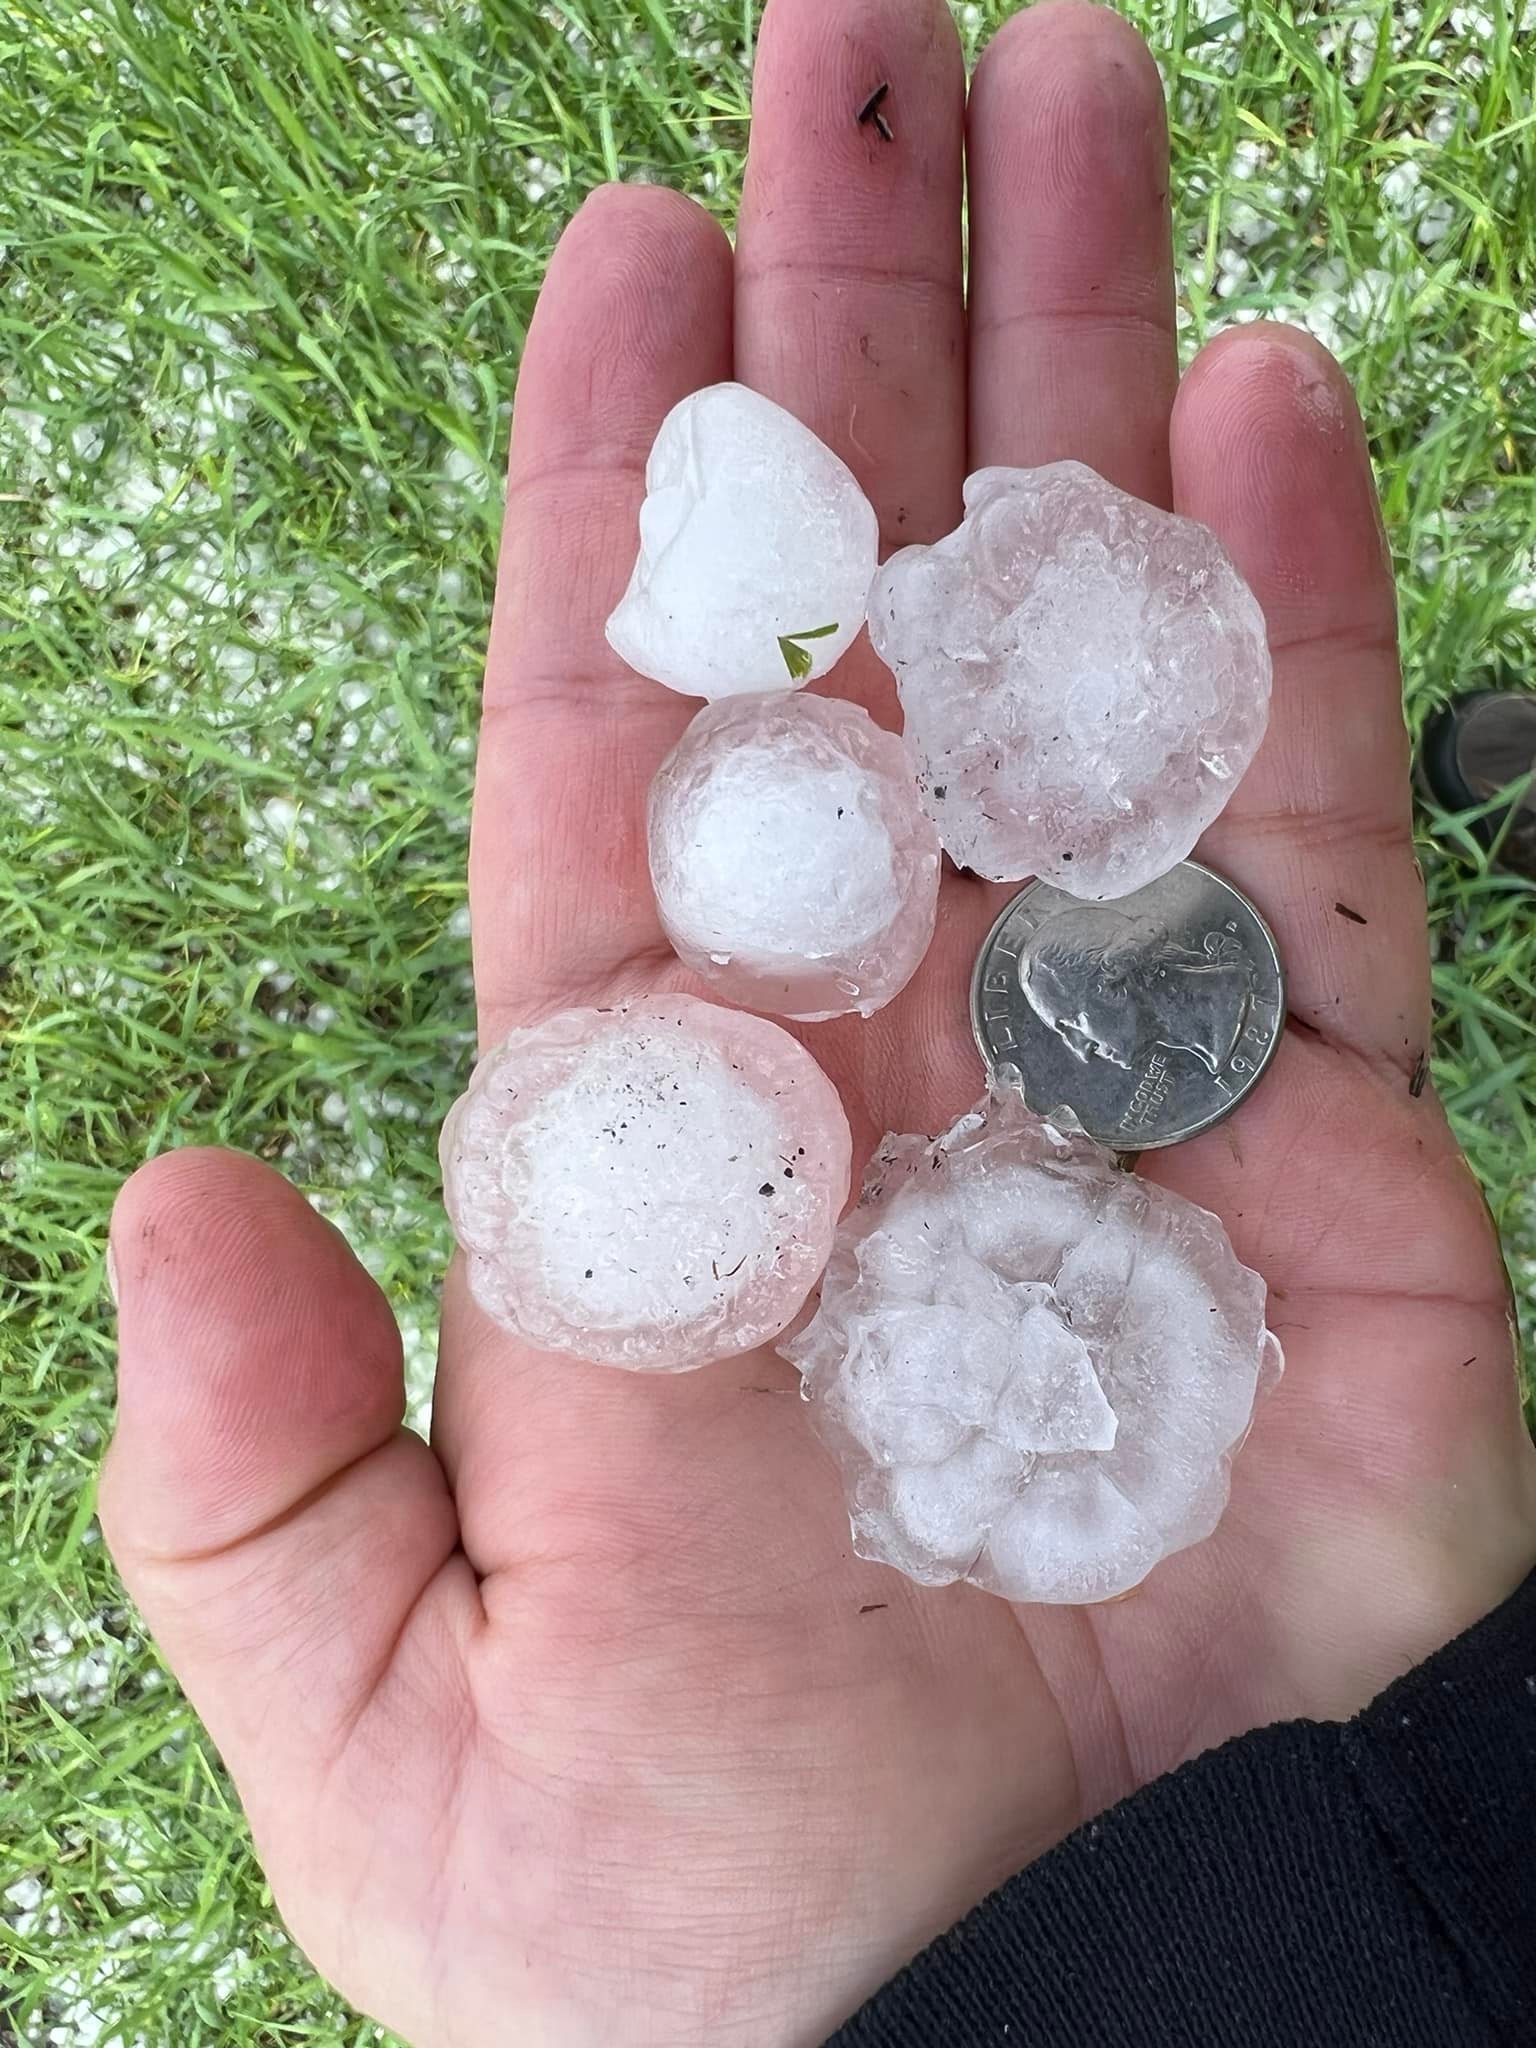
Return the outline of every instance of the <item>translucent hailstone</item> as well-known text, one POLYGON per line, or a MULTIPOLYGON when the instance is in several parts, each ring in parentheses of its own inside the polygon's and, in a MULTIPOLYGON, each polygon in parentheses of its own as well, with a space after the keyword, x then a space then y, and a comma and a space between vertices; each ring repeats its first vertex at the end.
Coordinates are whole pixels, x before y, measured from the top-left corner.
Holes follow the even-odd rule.
POLYGON ((447 1206, 478 1304, 502 1326, 540 1348, 643 1371, 681 1371, 768 1341, 791 1321, 823 1267, 848 1186, 851 1135, 836 1092, 809 1054, 776 1024, 688 997, 642 999, 611 1011, 572 1009, 513 1033, 483 1058, 442 1128, 441 1153, 447 1206))
POLYGON ((905 985, 926 952, 934 927, 940 860, 938 837, 918 800, 911 761, 902 742, 856 706, 811 694, 734 697, 703 708, 657 773, 649 805, 650 865, 661 921, 680 958, 728 1001, 805 1020, 878 1010, 905 985))
POLYGON ((638 558, 625 595, 607 622, 608 642, 632 668, 684 694, 714 698, 749 692, 790 690, 830 670, 862 629, 879 544, 876 515, 848 467, 792 414, 745 386, 726 382, 686 396, 663 420, 647 464, 638 558))
POLYGON ((1035 470, 988 468, 967 479, 963 524, 933 546, 902 549, 879 572, 870 599, 870 639, 896 677, 923 798, 955 863, 998 881, 1039 875, 1076 896, 1096 900, 1129 894, 1178 864, 1219 814, 1257 751, 1267 723, 1271 668, 1262 609, 1212 531, 1122 493, 1079 462, 1060 462, 1035 470))
POLYGON ((934 1586, 962 1578, 1013 1600, 1080 1603, 1102 1600, 1132 1588, 1162 1558, 1211 1534, 1227 1501, 1230 1460, 1247 1430, 1260 1381, 1279 1372, 1280 1348, 1265 1326, 1265 1283, 1238 1261, 1218 1220, 1179 1196, 1118 1169, 1108 1152, 1033 1119, 1008 1089, 938 1139, 888 1138, 868 1173, 862 1202, 840 1227, 814 1319, 783 1351, 800 1368, 819 1429, 841 1466, 858 1553, 934 1586))

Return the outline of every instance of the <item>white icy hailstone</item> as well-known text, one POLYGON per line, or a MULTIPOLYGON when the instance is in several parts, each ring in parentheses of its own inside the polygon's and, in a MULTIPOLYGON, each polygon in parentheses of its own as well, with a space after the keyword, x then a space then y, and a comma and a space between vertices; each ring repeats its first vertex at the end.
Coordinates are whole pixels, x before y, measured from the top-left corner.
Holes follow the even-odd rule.
POLYGON ((686 997, 645 998, 611 1010, 572 1009, 512 1033, 479 1062, 468 1088, 445 1119, 440 1146, 446 1202, 477 1302, 498 1324, 542 1349, 638 1370, 679 1371, 764 1343, 791 1322, 824 1266, 848 1187, 851 1138, 836 1092, 804 1047, 773 1023, 686 997))
POLYGON ((862 629, 878 550, 877 517, 849 468, 791 413, 744 386, 726 382, 689 395, 666 415, 648 458, 638 557, 625 595, 607 622, 608 643, 632 668, 686 695, 715 698, 747 692, 790 690, 829 671, 862 629))
POLYGON ((1265 1325, 1265 1283, 1239 1262, 1218 1220, 1179 1196, 1118 1169, 1109 1152, 1030 1117, 1014 1090, 1003 1091, 940 1138, 889 1137, 871 1165, 862 1201, 839 1230, 814 1320, 783 1351, 801 1370, 818 1428, 840 1464, 858 1553, 933 1586, 963 1578, 1014 1601, 1096 1602, 1129 1590, 1164 1557, 1211 1534, 1227 1502, 1230 1460, 1247 1431, 1258 1387, 1280 1371, 1280 1347, 1265 1325))
POLYGON ((881 728, 860 707, 810 694, 734 697, 702 708, 657 774, 648 803, 650 868, 663 927, 681 959, 727 1001, 808 1021, 878 1010, 906 984, 927 950, 934 928, 940 864, 939 840, 918 799, 912 764, 902 740, 881 728))
POLYGON ((871 641, 896 677, 923 798, 955 863, 996 881, 1039 875, 1080 898, 1099 900, 1129 894, 1178 864, 1221 811, 1258 749, 1267 721, 1271 668, 1262 609, 1212 531, 1122 493, 1081 463, 1059 462, 1036 470, 986 468, 966 480, 963 524, 942 541, 897 552, 879 572, 869 600, 871 641))

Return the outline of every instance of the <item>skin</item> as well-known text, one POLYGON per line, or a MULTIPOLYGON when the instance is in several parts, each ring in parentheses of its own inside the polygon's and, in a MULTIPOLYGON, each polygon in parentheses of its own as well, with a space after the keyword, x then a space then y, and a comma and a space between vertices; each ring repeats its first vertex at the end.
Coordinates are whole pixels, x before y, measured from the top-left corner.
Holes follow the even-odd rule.
MULTIPOLYGON (((957 39, 937 0, 771 0, 756 67, 754 127, 737 251, 688 200, 653 188, 595 193, 554 255, 523 363, 481 745, 471 878, 481 1039, 553 1009, 688 985, 657 930, 642 852, 644 787, 695 706, 622 671, 601 635, 632 558, 644 453, 665 410, 687 390, 735 374, 792 408, 853 464, 893 545, 947 531, 967 466, 1073 458, 1218 530, 1265 605, 1277 665, 1271 734, 1202 853, 1264 908, 1289 963, 1294 1019, 1266 1083, 1230 1122, 1148 1168, 1224 1217, 1240 1255, 1266 1275, 1289 1367, 1236 1464, 1231 1508, 1212 1540, 1163 1564, 1133 1596, 1095 1609, 1014 1608, 964 1587, 928 1592, 851 1557, 838 1489, 780 1361, 765 1353, 671 1380, 577 1367, 531 1354, 484 1322, 449 1275, 432 1448, 403 1432, 400 1345, 386 1304, 336 1233, 256 1160, 188 1150, 149 1163, 122 1192, 111 1235, 121 1314, 120 1413, 100 1506, 122 1574, 234 1774, 284 1918, 322 1973, 421 2048, 812 2043, 994 1885, 1109 1803, 1223 1738, 1285 1716, 1343 1717, 1510 1592, 1536 1559, 1536 1466, 1518 1416, 1505 1281, 1488 1215, 1431 1094, 1408 1086, 1430 1028, 1424 903, 1413 857, 1390 583, 1361 425, 1336 365, 1302 334, 1251 325, 1218 339, 1177 382, 1162 93, 1146 47, 1116 16, 1066 0, 1011 20, 984 57, 966 112, 957 39), (961 138, 969 152, 971 301, 961 297, 961 138), (893 141, 853 116, 882 78, 893 141)), ((952 875, 927 966, 883 1015, 805 1029, 867 1149, 882 1130, 937 1130, 979 1093, 964 987, 999 892, 952 875)), ((857 648, 832 684, 891 720, 889 678, 857 648)))

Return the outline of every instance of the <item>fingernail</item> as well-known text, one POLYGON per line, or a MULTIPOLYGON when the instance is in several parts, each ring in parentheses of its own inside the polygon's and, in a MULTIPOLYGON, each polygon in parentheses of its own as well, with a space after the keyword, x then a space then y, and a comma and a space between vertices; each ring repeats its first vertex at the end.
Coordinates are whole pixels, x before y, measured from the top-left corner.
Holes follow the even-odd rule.
POLYGON ((115 1311, 120 1306, 118 1277, 118 1272, 113 1248, 109 1240, 105 1256, 105 1275, 107 1288, 115 1311))

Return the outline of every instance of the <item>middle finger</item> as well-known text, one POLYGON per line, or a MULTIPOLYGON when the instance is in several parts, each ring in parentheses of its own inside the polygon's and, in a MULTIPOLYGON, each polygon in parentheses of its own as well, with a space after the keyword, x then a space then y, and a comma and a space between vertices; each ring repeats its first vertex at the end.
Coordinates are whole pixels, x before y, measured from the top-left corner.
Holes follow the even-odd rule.
POLYGON ((797 414, 850 465, 879 515, 883 549, 936 539, 958 520, 965 450, 965 363, 961 236, 963 64, 956 30, 942 0, 863 0, 829 7, 824 0, 771 0, 764 17, 754 73, 753 120, 737 249, 736 368, 738 377, 797 414))

